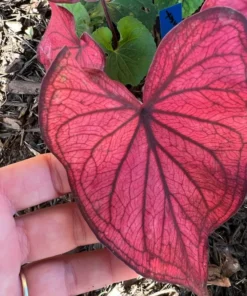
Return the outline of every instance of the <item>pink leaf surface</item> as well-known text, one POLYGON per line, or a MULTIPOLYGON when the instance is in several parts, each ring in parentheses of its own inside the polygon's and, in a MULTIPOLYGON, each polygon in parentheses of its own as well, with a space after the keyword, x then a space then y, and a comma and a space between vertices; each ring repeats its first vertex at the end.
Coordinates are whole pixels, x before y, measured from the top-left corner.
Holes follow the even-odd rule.
POLYGON ((228 8, 213 8, 197 14, 181 23, 166 36, 160 44, 146 80, 144 91, 144 104, 140 103, 123 85, 111 80, 101 71, 93 69, 81 69, 74 59, 70 51, 65 49, 61 52, 49 70, 43 82, 40 98, 40 123, 43 136, 49 148, 59 159, 67 170, 72 190, 78 196, 81 211, 98 238, 121 259, 143 276, 186 286, 201 296, 207 295, 207 242, 209 233, 233 215, 242 203, 246 194, 247 142, 247 91, 246 78, 247 56, 247 21, 242 15, 228 8))
POLYGON ((231 8, 236 10, 240 12, 246 17, 247 17, 247 0, 206 0, 203 5, 201 9, 202 10, 203 10, 217 6, 222 6, 231 8))
POLYGON ((57 4, 50 3, 52 11, 52 16, 47 29, 43 38, 39 45, 38 50, 38 57, 39 61, 43 64, 46 69, 48 69, 50 65, 64 46, 67 46, 81 67, 95 68, 103 70, 105 63, 105 57, 103 52, 91 37, 86 33, 83 34, 80 39, 76 36, 76 32, 74 18, 72 14, 64 8, 56 5, 57 4))

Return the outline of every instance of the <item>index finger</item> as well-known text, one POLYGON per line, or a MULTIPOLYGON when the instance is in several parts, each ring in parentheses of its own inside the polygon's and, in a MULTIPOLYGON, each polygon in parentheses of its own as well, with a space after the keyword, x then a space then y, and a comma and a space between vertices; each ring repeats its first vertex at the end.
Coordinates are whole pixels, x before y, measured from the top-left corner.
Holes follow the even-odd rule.
POLYGON ((70 192, 70 188, 66 171, 60 162, 50 153, 49 154, 45 154, 14 164, 4 167, 0 169, 0 193, 4 195, 9 200, 14 212, 51 200, 64 194, 70 192))

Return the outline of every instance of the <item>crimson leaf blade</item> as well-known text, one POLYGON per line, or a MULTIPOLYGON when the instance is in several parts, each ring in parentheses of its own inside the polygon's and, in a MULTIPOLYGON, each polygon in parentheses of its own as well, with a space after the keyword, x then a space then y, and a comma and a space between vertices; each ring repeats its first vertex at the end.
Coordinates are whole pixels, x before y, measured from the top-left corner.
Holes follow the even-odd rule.
POLYGON ((105 63, 105 57, 103 52, 100 48, 90 36, 86 33, 83 34, 80 39, 76 36, 76 32, 74 18, 72 14, 68 10, 53 3, 50 4, 52 11, 52 15, 47 29, 45 33, 43 38, 38 47, 38 59, 44 66, 47 70, 57 55, 62 49, 65 46, 69 48, 74 57, 80 65, 82 67, 94 68, 103 70, 105 63))
POLYGON ((140 274, 161 281, 167 281, 184 285, 199 295, 207 295, 207 238, 210 232, 234 214, 243 201, 246 193, 247 141, 246 75, 247 51, 246 34, 247 21, 242 15, 230 9, 214 8, 198 14, 186 20, 169 33, 162 41, 148 75, 144 90, 144 104, 142 105, 120 84, 111 80, 101 71, 80 68, 69 51, 64 49, 53 64, 43 82, 40 100, 40 121, 43 135, 50 149, 66 167, 72 189, 79 196, 82 213, 99 239, 119 257, 140 274))

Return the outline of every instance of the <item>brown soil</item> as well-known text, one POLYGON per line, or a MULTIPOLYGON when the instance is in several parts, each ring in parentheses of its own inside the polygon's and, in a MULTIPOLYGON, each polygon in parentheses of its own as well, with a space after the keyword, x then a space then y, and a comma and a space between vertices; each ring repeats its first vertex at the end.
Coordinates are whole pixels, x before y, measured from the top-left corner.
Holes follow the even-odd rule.
MULTIPOLYGON (((35 0, 28 1, 20 0, 1 0, 0 5, 0 130, 0 167, 29 158, 48 151, 41 137, 38 125, 38 99, 39 85, 45 73, 43 68, 36 59, 36 48, 45 30, 51 13, 46 2, 35 0)), ((231 281, 231 287, 225 288, 213 285, 208 287, 213 296, 247 296, 247 201, 235 216, 213 233, 209 238, 210 252, 210 282, 219 285, 226 285, 231 281)), ((141 278, 107 287, 99 291, 91 292, 84 295, 107 295, 111 296, 124 295, 149 295, 192 296, 193 294, 174 285, 157 283, 152 280, 141 278)), ((52 206, 58 203, 71 202, 71 198, 67 196, 24 211, 23 213, 36 210, 42 207, 52 206)), ((74 251, 85 251, 89 248, 81 247, 74 251)), ((90 248, 98 248, 97 244, 90 248)))

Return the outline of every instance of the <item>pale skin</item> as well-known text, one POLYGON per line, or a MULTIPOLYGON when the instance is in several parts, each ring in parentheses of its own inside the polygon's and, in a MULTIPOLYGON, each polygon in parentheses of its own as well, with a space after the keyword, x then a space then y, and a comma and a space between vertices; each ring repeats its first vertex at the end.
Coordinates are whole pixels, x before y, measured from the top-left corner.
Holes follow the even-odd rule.
POLYGON ((22 269, 27 279, 29 291, 29 296, 63 296, 76 295, 101 288, 112 283, 137 277, 136 273, 105 249, 101 250, 76 254, 63 254, 79 246, 96 243, 97 239, 88 226, 75 203, 65 204, 39 210, 29 214, 14 219, 13 215, 18 211, 51 200, 63 194, 70 192, 70 188, 65 170, 56 158, 51 154, 46 154, 19 163, 0 168, 0 290, 2 295, 22 296, 21 282, 19 276, 21 266, 27 263, 22 269))

